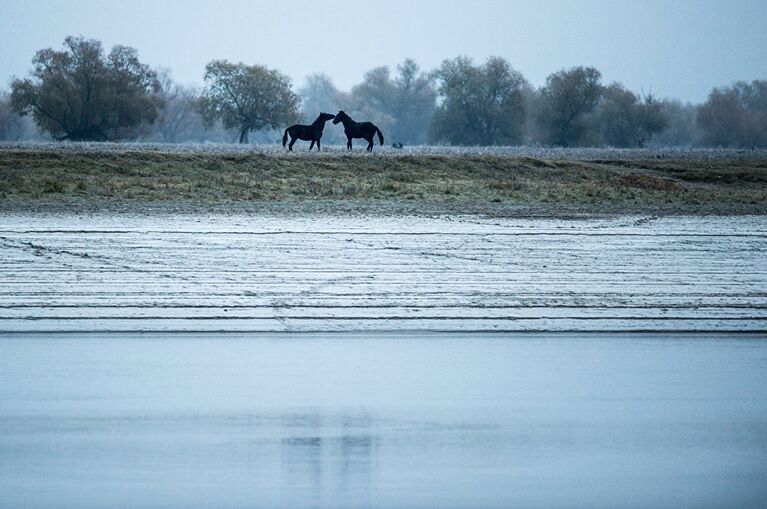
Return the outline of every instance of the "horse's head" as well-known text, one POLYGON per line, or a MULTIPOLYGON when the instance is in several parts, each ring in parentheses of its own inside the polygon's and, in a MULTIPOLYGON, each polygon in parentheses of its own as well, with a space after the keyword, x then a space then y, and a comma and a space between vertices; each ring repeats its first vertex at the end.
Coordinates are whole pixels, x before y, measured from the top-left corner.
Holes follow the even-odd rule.
POLYGON ((335 116, 334 121, 333 119, 333 124, 337 124, 341 122, 345 119, 349 118, 347 114, 342 110, 340 110, 335 116))
POLYGON ((321 112, 320 117, 320 119, 323 123, 333 119, 335 118, 335 115, 329 113, 321 112))

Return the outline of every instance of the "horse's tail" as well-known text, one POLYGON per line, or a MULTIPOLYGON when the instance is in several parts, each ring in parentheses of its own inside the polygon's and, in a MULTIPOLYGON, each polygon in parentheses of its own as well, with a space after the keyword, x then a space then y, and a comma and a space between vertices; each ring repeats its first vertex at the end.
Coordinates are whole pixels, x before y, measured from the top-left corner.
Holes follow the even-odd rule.
POLYGON ((285 147, 288 137, 288 132, 289 128, 285 129, 282 140, 282 146, 285 147))
POLYGON ((382 133, 378 127, 376 125, 375 128, 379 138, 380 144, 382 147, 384 144, 384 138, 382 133))

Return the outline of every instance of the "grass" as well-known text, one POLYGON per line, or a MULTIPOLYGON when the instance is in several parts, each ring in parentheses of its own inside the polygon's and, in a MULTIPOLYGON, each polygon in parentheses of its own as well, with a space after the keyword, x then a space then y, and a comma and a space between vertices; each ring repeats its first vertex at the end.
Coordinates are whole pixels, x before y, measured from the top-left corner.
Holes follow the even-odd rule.
POLYGON ((398 202, 432 204, 493 204, 498 207, 523 205, 568 206, 599 209, 607 207, 618 211, 669 208, 677 212, 767 213, 767 159, 714 157, 698 160, 666 158, 619 160, 561 160, 501 155, 446 155, 420 154, 396 156, 296 155, 246 153, 173 153, 154 151, 107 152, 0 149, 0 203, 6 208, 33 203, 136 203, 181 202, 203 204, 336 201, 350 203, 398 202))

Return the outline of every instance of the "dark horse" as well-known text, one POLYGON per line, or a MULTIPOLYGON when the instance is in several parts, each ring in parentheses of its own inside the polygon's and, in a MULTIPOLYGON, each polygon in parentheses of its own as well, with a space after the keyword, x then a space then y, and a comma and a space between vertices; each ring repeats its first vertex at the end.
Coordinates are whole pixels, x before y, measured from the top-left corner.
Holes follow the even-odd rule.
POLYGON ((333 121, 334 125, 343 122, 344 130, 348 140, 347 145, 347 149, 352 150, 352 139, 357 138, 362 138, 368 141, 367 151, 372 151, 373 147, 373 140, 376 133, 378 134, 380 144, 384 145, 384 138, 382 133, 379 128, 370 122, 356 122, 342 110, 338 112, 333 121))
POLYGON ((307 141, 311 140, 310 152, 316 142, 319 152, 321 149, 320 140, 322 136, 325 123, 329 120, 333 119, 334 115, 322 112, 314 122, 310 125, 303 125, 297 124, 291 126, 285 130, 282 140, 283 148, 286 144, 289 135, 291 139, 288 149, 292 151, 294 143, 299 139, 307 141))

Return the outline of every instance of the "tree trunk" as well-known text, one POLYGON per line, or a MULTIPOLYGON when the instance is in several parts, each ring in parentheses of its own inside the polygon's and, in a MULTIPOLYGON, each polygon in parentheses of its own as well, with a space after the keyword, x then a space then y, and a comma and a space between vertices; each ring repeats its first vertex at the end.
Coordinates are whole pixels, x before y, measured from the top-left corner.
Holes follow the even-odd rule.
POLYGON ((239 142, 240 144, 244 144, 248 143, 248 134, 249 128, 242 128, 240 131, 239 142))

